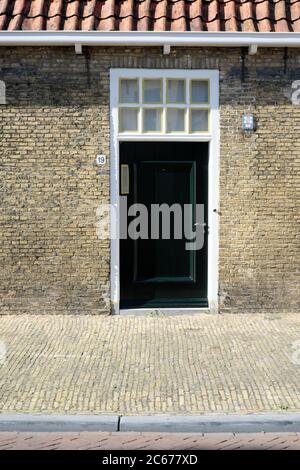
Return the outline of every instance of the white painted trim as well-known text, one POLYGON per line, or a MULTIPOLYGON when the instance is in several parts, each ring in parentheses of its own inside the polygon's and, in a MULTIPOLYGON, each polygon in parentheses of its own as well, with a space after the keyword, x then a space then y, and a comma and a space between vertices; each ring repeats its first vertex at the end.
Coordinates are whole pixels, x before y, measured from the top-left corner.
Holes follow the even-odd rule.
POLYGON ((92 46, 119 46, 124 48, 124 46, 163 46, 167 44, 172 47, 174 46, 197 47, 228 47, 249 46, 254 44, 260 47, 300 47, 300 33, 294 32, 195 32, 176 32, 168 31, 164 32, 148 31, 146 32, 138 31, 29 31, 0 31, 0 46, 74 46, 75 43, 92 46))
POLYGON ((171 51, 171 46, 168 44, 164 44, 163 47, 163 54, 165 55, 169 55, 171 51))
POLYGON ((194 315, 206 313, 210 313, 210 310, 207 308, 190 308, 186 307, 182 308, 161 308, 142 308, 120 309, 120 315, 139 316, 150 316, 154 311, 158 311, 161 316, 172 316, 185 314, 186 315, 194 315))
POLYGON ((118 136, 119 141, 154 141, 152 140, 159 141, 189 141, 206 142, 212 139, 212 133, 192 134, 184 133, 186 134, 176 133, 176 134, 169 133, 153 134, 147 133, 138 135, 136 134, 132 135, 128 134, 125 135, 121 134, 118 136))
POLYGON ((77 43, 75 43, 75 54, 80 55, 83 53, 82 50, 82 45, 77 43))
MULTIPOLYGON (((118 101, 118 80, 114 76, 114 69, 110 69, 110 74, 110 203, 114 206, 115 210, 116 218, 115 222, 116 226, 116 234, 120 234, 119 215, 119 142, 117 137, 118 133, 118 108, 116 104, 118 101)), ((120 287, 119 282, 120 273, 119 268, 119 240, 111 236, 111 246, 110 253, 111 257, 110 262, 110 275, 111 297, 111 308, 113 314, 119 314, 120 287)))
POLYGON ((258 46, 255 44, 253 44, 249 46, 248 53, 250 55, 254 55, 256 54, 258 50, 258 46))
MULTIPOLYGON (((218 218, 219 198, 219 85, 219 74, 218 70, 148 69, 112 69, 110 71, 110 100, 111 164, 110 182, 111 190, 111 203, 116 207, 119 214, 119 142, 123 140, 140 141, 150 140, 155 141, 209 141, 209 170, 208 219, 209 230, 208 239, 208 296, 209 310, 213 312, 218 311, 218 268, 219 246, 219 222, 218 218), (185 134, 173 136, 141 135, 122 136, 118 134, 118 83, 120 78, 141 77, 151 76, 183 78, 210 79, 210 103, 212 128, 210 134, 194 136, 185 134)), ((119 281, 119 240, 111 240, 111 300, 114 313, 119 313, 120 286, 119 281)), ((117 233, 119 233, 119 215, 117 219, 117 233)))
POLYGON ((210 78, 211 110, 211 125, 212 137, 209 146, 208 184, 208 225, 209 229, 208 240, 208 299, 210 311, 217 312, 219 307, 218 299, 219 283, 219 170, 220 148, 220 134, 219 111, 219 72, 216 70, 210 78))

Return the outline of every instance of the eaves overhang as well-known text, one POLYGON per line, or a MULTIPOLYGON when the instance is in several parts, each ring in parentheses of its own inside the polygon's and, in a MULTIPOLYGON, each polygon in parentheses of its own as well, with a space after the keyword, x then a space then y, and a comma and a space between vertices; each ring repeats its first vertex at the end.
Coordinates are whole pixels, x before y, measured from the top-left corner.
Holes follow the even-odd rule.
POLYGON ((128 47, 140 46, 145 47, 161 46, 168 45, 172 47, 247 47, 254 45, 258 47, 300 47, 300 33, 294 32, 169 32, 171 31, 163 32, 149 31, 145 32, 133 31, 25 31, 2 31, 0 34, 0 46, 73 46, 77 44, 84 46, 99 46, 128 47))

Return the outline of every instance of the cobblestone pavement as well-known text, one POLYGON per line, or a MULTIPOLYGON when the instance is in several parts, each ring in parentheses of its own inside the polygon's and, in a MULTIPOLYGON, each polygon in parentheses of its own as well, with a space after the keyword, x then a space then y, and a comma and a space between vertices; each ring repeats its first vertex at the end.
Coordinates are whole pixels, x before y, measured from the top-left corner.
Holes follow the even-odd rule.
POLYGON ((84 432, 80 433, 0 433, 0 450, 106 450, 197 450, 252 450, 256 449, 265 450, 300 450, 300 433, 256 433, 234 434, 230 433, 212 434, 151 433, 103 433, 84 432))
POLYGON ((109 317, 77 315, 39 316, 0 316, 0 408, 1 412, 109 413, 128 414, 226 412, 292 411, 300 409, 300 315, 290 314, 279 316, 246 314, 236 315, 223 315, 198 314, 178 316, 119 316, 109 317))

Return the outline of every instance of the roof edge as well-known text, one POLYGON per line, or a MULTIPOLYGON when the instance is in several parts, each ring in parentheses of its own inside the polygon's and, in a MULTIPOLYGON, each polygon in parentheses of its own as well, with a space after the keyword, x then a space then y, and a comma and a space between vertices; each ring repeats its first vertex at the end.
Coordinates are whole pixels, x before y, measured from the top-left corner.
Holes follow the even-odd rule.
POLYGON ((0 46, 71 46, 78 44, 85 46, 114 46, 118 47, 131 46, 162 46, 167 45, 181 47, 179 46, 194 47, 232 47, 256 45, 260 47, 300 47, 300 33, 294 32, 185 32, 160 32, 150 31, 146 32, 136 31, 27 31, 2 31, 0 34, 0 46))

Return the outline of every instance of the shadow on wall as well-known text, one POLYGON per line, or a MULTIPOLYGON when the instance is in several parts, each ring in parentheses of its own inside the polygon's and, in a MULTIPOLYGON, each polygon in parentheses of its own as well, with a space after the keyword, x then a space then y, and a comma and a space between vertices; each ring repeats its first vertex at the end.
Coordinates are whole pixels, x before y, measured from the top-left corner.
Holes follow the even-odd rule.
POLYGON ((103 87, 107 85, 109 70, 106 77, 96 66, 91 72, 90 61, 90 55, 75 56, 73 49, 69 48, 56 49, 59 54, 56 58, 55 49, 48 50, 42 54, 37 50, 37 54, 19 54, 11 62, 7 47, 0 60, 0 79, 6 83, 7 104, 13 106, 23 105, 56 106, 93 106, 103 104, 103 100, 108 101, 108 96, 103 93, 103 87), (104 76, 106 84, 103 83, 104 76))

